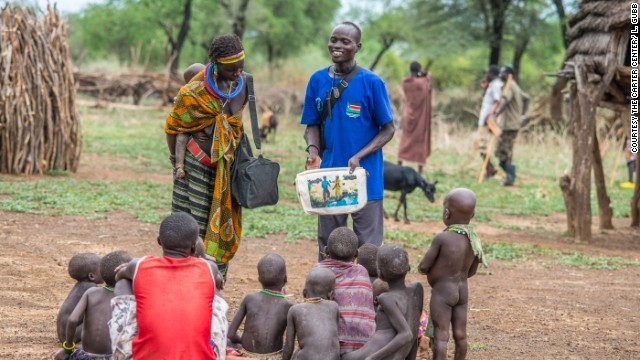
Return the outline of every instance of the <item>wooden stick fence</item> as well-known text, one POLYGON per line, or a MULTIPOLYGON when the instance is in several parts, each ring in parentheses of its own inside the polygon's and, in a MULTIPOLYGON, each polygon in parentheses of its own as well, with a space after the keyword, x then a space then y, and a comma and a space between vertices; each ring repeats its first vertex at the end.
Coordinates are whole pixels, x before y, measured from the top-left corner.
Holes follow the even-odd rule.
POLYGON ((30 10, 16 6, 7 5, 0 9, 0 172, 18 174, 41 174, 52 169, 77 171, 81 149, 80 126, 75 106, 75 88, 68 42, 68 23, 59 16, 50 5, 45 13, 37 16, 30 10))

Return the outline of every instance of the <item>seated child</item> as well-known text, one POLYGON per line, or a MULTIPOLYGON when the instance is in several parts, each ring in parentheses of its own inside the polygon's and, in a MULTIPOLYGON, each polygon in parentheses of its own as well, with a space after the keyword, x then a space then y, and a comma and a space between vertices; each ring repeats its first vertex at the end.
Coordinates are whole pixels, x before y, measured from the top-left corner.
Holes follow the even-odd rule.
POLYGON ((337 304, 332 301, 324 301, 332 299, 336 283, 334 274, 326 268, 313 268, 308 274, 303 292, 305 303, 293 305, 288 312, 286 340, 282 360, 288 360, 292 358, 302 360, 340 360, 340 346, 338 338, 339 309, 337 304), (299 349, 294 353, 294 344, 297 336, 299 349))
POLYGON ((251 358, 270 359, 280 359, 283 346, 283 337, 287 324, 287 314, 292 304, 285 297, 282 290, 287 281, 286 267, 284 259, 280 255, 274 254, 267 254, 259 261, 257 266, 259 279, 263 289, 256 293, 245 295, 229 327, 228 340, 233 343, 241 343, 242 347, 241 352, 244 356, 251 358), (237 335, 237 330, 244 319, 244 330, 241 337, 237 335))
POLYGON ((447 227, 433 239, 431 245, 421 261, 419 267, 420 273, 425 274, 432 289, 430 304, 430 314, 435 334, 428 334, 429 338, 435 336, 435 342, 432 338, 434 353, 434 359, 445 359, 446 355, 449 336, 449 324, 451 324, 455 345, 455 359, 465 359, 467 350, 466 330, 468 301, 468 288, 467 279, 475 274, 481 261, 486 266, 479 237, 469 224, 474 215, 476 202, 476 196, 470 189, 459 188, 453 190, 447 194, 444 200, 443 222, 447 227))
MULTIPOLYGON (((163 257, 149 256, 133 260, 127 264, 118 268, 116 279, 131 279, 136 306, 136 317, 138 332, 132 342, 132 353, 136 360, 158 359, 158 354, 162 354, 162 359, 175 359, 184 358, 184 354, 189 354, 189 359, 216 359, 214 351, 210 343, 212 308, 215 292, 214 268, 205 260, 193 257, 199 230, 197 222, 188 213, 174 213, 161 222, 158 241, 163 250, 163 257)), ((123 314, 114 312, 112 319, 121 318, 123 314)), ((117 329, 121 326, 112 322, 111 326, 117 329)))
MULTIPOLYGON (((130 360, 132 356, 131 342, 138 332, 138 327, 136 317, 136 304, 131 285, 131 281, 123 279, 117 282, 115 288, 115 298, 111 301, 112 311, 112 319, 109 324, 111 338, 113 351, 113 360, 130 360)), ((204 252, 204 245, 202 239, 198 236, 194 252, 194 256, 203 258, 209 262, 212 267, 216 281, 216 293, 213 303, 213 314, 211 322, 211 339, 215 345, 214 351, 217 360, 224 360, 226 356, 227 332, 228 325, 226 315, 228 308, 226 301, 221 297, 218 291, 223 289, 223 278, 217 270, 217 266, 212 259, 208 259, 204 252)))
MULTIPOLYGON (((80 253, 73 256, 70 260, 68 266, 68 272, 71 278, 77 281, 69 293, 62 305, 57 316, 57 333, 60 343, 64 342, 66 338, 66 331, 67 319, 78 303, 86 290, 96 287, 96 284, 103 282, 100 272, 100 257, 92 253, 80 253)), ((79 342, 81 338, 82 326, 78 326, 73 339, 74 342, 79 342)))
POLYGON ((327 241, 326 254, 327 258, 319 263, 317 267, 326 268, 332 271, 336 278, 336 286, 334 299, 338 304, 340 312, 340 320, 338 332, 340 343, 340 351, 341 355, 358 349, 366 343, 375 331, 375 311, 373 307, 373 291, 367 270, 361 265, 354 263, 358 250, 358 238, 352 230, 346 227, 339 227, 332 231, 327 241))
POLYGON ((216 280, 216 295, 213 302, 213 314, 211 328, 211 338, 215 345, 214 351, 216 355, 217 360, 224 360, 226 357, 226 353, 228 330, 227 312, 229 307, 227 303, 222 297, 220 293, 220 290, 224 289, 224 281, 223 277, 218 270, 217 264, 213 258, 205 254, 204 244, 202 238, 198 237, 194 256, 205 259, 215 270, 214 277, 216 280))
POLYGON ((388 291, 381 293, 378 297, 379 308, 376 317, 376 331, 368 342, 361 348, 344 356, 344 360, 382 359, 389 360, 402 360, 406 359, 415 360, 418 347, 417 337, 423 300, 423 288, 419 282, 414 282, 408 286, 405 285, 405 277, 410 268, 407 252, 401 247, 397 245, 384 245, 379 250, 377 260, 380 278, 388 284, 388 291))
MULTIPOLYGON (((175 152, 175 178, 181 179, 185 177, 186 173, 184 169, 184 162, 186 154, 187 146, 189 140, 192 134, 186 133, 176 135, 175 152)), ((193 77, 205 69, 205 65, 198 63, 194 63, 185 70, 183 74, 185 83, 189 83, 193 77)))
POLYGON ((368 272, 371 283, 373 284, 378 277, 378 270, 376 260, 377 259, 378 247, 373 244, 367 243, 359 247, 357 257, 357 263, 363 266, 368 272))
POLYGON ((69 317, 67 323, 66 339, 62 344, 63 350, 58 354, 57 359, 85 360, 96 359, 110 359, 112 351, 110 337, 105 335, 109 334, 108 323, 111 317, 110 301, 114 297, 113 288, 115 284, 115 268, 131 260, 131 256, 123 251, 114 251, 104 256, 100 262, 100 273, 106 285, 89 289, 83 295, 78 304, 69 317), (82 349, 76 349, 74 339, 76 328, 82 322, 82 349))

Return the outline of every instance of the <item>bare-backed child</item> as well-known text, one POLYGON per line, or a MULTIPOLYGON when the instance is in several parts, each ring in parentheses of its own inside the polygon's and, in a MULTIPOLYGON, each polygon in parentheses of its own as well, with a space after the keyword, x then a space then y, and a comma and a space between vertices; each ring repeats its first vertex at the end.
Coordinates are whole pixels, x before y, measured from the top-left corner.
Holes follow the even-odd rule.
POLYGON ((335 287, 335 277, 330 270, 322 268, 313 268, 308 274, 303 292, 305 303, 293 305, 287 315, 287 333, 282 360, 292 359, 301 360, 340 360, 340 346, 338 338, 339 307, 332 299, 335 287), (298 350, 294 352, 294 347, 296 336, 298 340, 298 350))
POLYGON ((69 317, 67 323, 66 338, 62 345, 64 350, 58 354, 57 359, 85 360, 96 359, 110 359, 112 352, 108 323, 111 318, 111 300, 114 296, 115 272, 116 267, 131 261, 131 257, 124 251, 114 251, 104 256, 100 262, 100 273, 105 282, 105 286, 92 288, 86 291, 69 317), (75 349, 74 338, 76 327, 82 322, 82 349, 75 349))
POLYGON ((240 351, 244 357, 266 359, 280 359, 283 346, 283 338, 287 324, 287 313, 292 305, 287 299, 282 290, 287 281, 286 266, 284 259, 278 254, 267 254, 261 258, 257 265, 258 273, 258 279, 262 286, 260 292, 245 295, 229 327, 228 341, 236 344, 241 343, 242 347, 240 351), (237 333, 238 329, 244 320, 244 331, 240 337, 237 333))
MULTIPOLYGON (((69 316, 75 308, 83 295, 88 289, 97 287, 95 285, 103 282, 100 272, 100 257, 93 253, 80 253, 73 256, 70 260, 68 266, 68 272, 71 278, 77 281, 67 296, 58 313, 56 323, 58 339, 61 343, 65 341, 67 320, 69 316)), ((79 342, 81 338, 82 326, 78 326, 73 339, 74 342, 79 342)))
MULTIPOLYGON (((121 319, 130 320, 131 311, 130 307, 134 302, 137 332, 131 343, 131 352, 136 360, 157 359, 160 353, 164 359, 178 359, 189 353, 189 359, 216 359, 215 354, 210 342, 211 324, 215 291, 215 281, 214 268, 205 260, 193 257, 198 237, 199 229, 197 222, 191 215, 179 212, 171 215, 161 222, 157 241, 162 247, 163 257, 149 256, 133 260, 127 264, 118 268, 116 277, 119 281, 116 287, 119 292, 120 279, 132 280, 132 288, 135 301, 122 302, 123 307, 119 309, 118 302, 112 312, 111 336, 114 337, 114 329, 129 335, 134 331, 133 323, 129 321, 125 327, 117 321, 121 319)), ((116 349, 122 344, 116 343, 113 345, 116 349)), ((126 345, 127 336, 121 338, 126 345)))
POLYGON ((380 279, 388 284, 388 291, 380 293, 377 298, 379 306, 376 316, 376 331, 369 341, 360 349, 345 355, 342 360, 402 360, 406 359, 415 360, 418 347, 418 331, 423 302, 423 286, 418 282, 414 282, 407 286, 405 282, 405 277, 410 268, 407 252, 401 247, 397 245, 384 245, 379 249, 377 261, 380 279))
MULTIPOLYGON (((186 175, 184 168, 184 162, 186 154, 187 146, 189 140, 192 134, 186 133, 176 135, 175 152, 175 177, 180 179, 185 177, 186 175)), ((193 77, 206 68, 204 64, 198 63, 194 63, 185 70, 183 74, 185 83, 189 83, 193 77)))
POLYGON ((476 197, 471 190, 463 188, 457 188, 448 193, 444 200, 443 221, 446 226, 445 230, 437 235, 419 265, 419 271, 426 276, 431 287, 430 314, 435 334, 427 334, 433 341, 434 359, 446 359, 447 346, 449 337, 449 324, 452 324, 452 331, 455 343, 455 359, 465 359, 467 351, 467 343, 466 332, 468 301, 469 297, 467 279, 475 274, 481 262, 486 266, 479 237, 469 224, 475 213, 476 197))
POLYGON ((358 248, 357 263, 363 266, 367 271, 372 285, 378 277, 377 259, 378 247, 375 245, 370 243, 366 243, 358 248))
POLYGON ((347 227, 338 227, 330 233, 325 250, 327 257, 319 263, 317 267, 326 268, 332 271, 336 278, 336 284, 334 301, 338 303, 340 314, 339 330, 340 350, 341 355, 361 348, 375 332, 375 313, 373 302, 373 291, 367 270, 362 266, 354 262, 358 252, 358 238, 354 232, 347 227))
POLYGON ((214 258, 206 254, 203 239, 199 237, 197 238, 194 256, 205 259, 212 267, 216 284, 216 294, 213 303, 213 314, 211 328, 211 339, 214 343, 215 347, 214 351, 216 355, 217 360, 224 360, 226 357, 226 353, 228 330, 227 312, 229 308, 228 304, 221 295, 220 291, 224 289, 224 278, 220 273, 214 258))

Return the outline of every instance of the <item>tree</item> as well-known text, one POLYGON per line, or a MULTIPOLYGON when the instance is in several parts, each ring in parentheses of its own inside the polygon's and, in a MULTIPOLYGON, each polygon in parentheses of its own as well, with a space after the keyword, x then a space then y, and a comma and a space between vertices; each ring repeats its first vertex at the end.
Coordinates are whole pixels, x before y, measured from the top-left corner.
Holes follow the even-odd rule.
POLYGON ((254 38, 257 47, 265 51, 270 68, 276 67, 278 59, 283 59, 298 53, 308 44, 319 38, 326 39, 328 28, 335 12, 340 5, 339 0, 299 0, 295 1, 283 0, 262 0, 258 6, 256 2, 255 13, 255 26, 251 26, 249 30, 257 32, 254 38))
POLYGON ((230 22, 233 33, 237 35, 241 39, 243 38, 245 30, 247 9, 250 0, 240 0, 240 4, 238 6, 236 11, 233 10, 232 7, 227 0, 219 0, 220 5, 223 7, 227 14, 230 22))

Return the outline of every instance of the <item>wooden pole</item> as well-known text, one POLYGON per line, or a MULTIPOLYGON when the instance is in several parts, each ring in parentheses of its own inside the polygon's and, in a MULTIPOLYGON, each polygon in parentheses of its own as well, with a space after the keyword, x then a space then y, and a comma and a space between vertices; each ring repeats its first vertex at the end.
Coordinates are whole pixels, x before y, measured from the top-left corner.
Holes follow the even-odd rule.
POLYGON ((482 168, 480 174, 478 178, 478 184, 482 184, 486 170, 490 157, 490 153, 492 150, 493 144, 497 136, 493 133, 491 133, 491 138, 490 138, 482 168))

